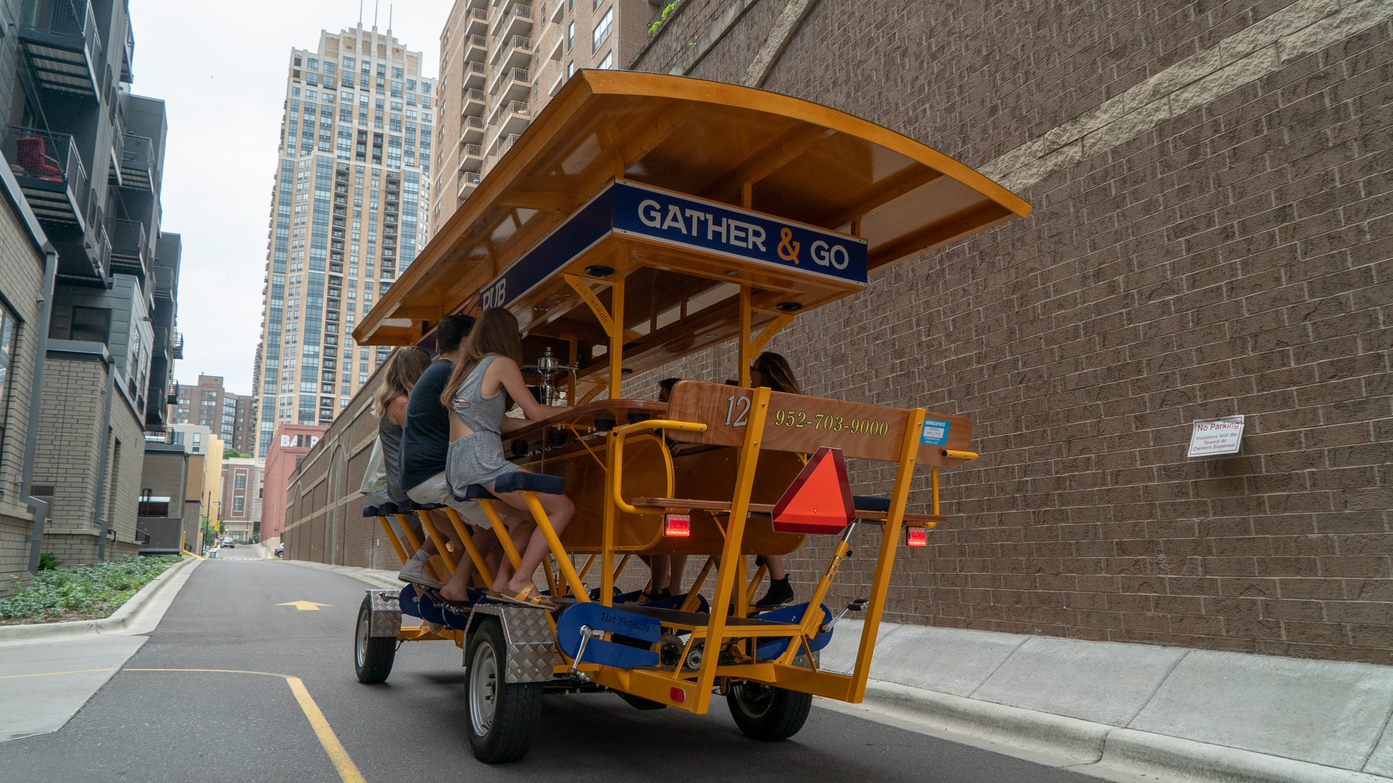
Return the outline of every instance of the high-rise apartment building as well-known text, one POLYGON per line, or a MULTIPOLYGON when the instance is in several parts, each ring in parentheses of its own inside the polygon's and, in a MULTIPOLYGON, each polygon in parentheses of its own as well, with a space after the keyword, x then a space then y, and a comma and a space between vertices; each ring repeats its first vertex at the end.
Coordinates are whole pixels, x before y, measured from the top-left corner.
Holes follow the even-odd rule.
POLYGON ((430 204, 430 234, 434 234, 473 191, 480 180, 511 147, 530 122, 576 70, 587 68, 624 68, 647 40, 647 30, 656 8, 647 0, 481 0, 456 0, 441 36, 439 104, 440 112, 433 163, 434 187, 430 204))
POLYGON ((207 427, 230 447, 244 453, 252 453, 256 447, 253 397, 226 391, 223 377, 200 374, 196 385, 178 385, 177 399, 170 418, 172 424, 195 424, 207 427))
POLYGON ((435 113, 435 79, 422 76, 421 53, 409 50, 391 34, 359 26, 334 34, 322 32, 317 50, 293 49, 289 58, 279 155, 271 211, 261 339, 257 354, 254 384, 258 403, 257 456, 265 455, 278 424, 328 424, 369 376, 388 351, 356 346, 350 336, 357 320, 411 261, 425 240, 430 188, 429 168, 435 113))

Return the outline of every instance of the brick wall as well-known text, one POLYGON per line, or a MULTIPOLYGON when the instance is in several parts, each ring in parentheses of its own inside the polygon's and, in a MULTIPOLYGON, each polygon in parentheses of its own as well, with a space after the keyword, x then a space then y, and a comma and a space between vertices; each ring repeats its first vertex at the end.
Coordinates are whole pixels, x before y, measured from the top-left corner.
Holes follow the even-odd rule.
POLYGON ((298 472, 291 477, 285 527, 282 537, 286 547, 284 557, 364 567, 399 568, 399 560, 375 519, 362 519, 361 510, 368 502, 359 492, 379 422, 372 412, 372 397, 380 380, 376 371, 368 382, 337 417, 316 446, 305 457, 298 472))
POLYGON ((8 595, 28 579, 29 542, 33 519, 23 502, 21 474, 30 407, 30 393, 34 377, 40 311, 36 300, 42 288, 43 256, 35 249, 26 230, 7 203, 0 207, 0 259, 0 298, 20 321, 13 357, 5 380, 5 398, 0 410, 3 432, 0 436, 0 597, 8 595))
MULTIPOLYGON (((974 417, 982 461, 945 477, 947 524, 924 551, 903 550, 886 619, 948 626, 1393 663, 1393 383, 1389 365, 1393 331, 1393 77, 1393 26, 1372 3, 1360 6, 1382 16, 1349 32, 1254 79, 1201 86, 1211 94, 1120 143, 1087 150, 1021 191, 1037 210, 1029 219, 911 261, 877 278, 865 293, 802 318, 774 342, 799 370, 808 393, 881 403, 913 404, 974 417), (1190 421, 1237 412, 1248 416, 1243 456, 1215 461, 1185 460, 1190 421)), ((1134 3, 924 4, 822 0, 805 20, 769 74, 768 89, 823 102, 892 127, 975 166, 984 166, 1169 68, 1210 55, 1221 41, 1311 3, 1242 2, 1138 8, 1134 3)), ((738 82, 783 0, 762 0, 696 63, 695 76, 738 82)), ((689 0, 636 65, 661 72, 686 59, 729 0, 689 0)), ((732 346, 630 382, 629 394, 650 396, 657 377, 676 375, 719 380, 735 374, 732 346)), ((803 589, 825 562, 829 547, 813 542, 792 560, 803 589)), ((865 594, 867 557, 844 568, 835 600, 865 594)), ((885 491, 889 477, 863 467, 854 472, 859 490, 885 491)))
POLYGON ((107 512, 110 526, 116 530, 116 545, 108 548, 108 556, 138 547, 136 539, 136 524, 144 461, 144 434, 141 420, 118 392, 118 399, 112 410, 111 427, 114 443, 119 445, 119 459, 114 458, 117 450, 113 444, 113 453, 109 456, 112 472, 107 488, 108 498, 107 512))
POLYGON ((91 444, 108 443, 108 438, 100 432, 108 387, 106 365, 97 357, 72 358, 50 352, 45 370, 45 381, 35 465, 34 485, 52 488, 50 515, 45 530, 44 551, 54 554, 67 566, 93 562, 96 554, 93 512, 101 450, 91 444))

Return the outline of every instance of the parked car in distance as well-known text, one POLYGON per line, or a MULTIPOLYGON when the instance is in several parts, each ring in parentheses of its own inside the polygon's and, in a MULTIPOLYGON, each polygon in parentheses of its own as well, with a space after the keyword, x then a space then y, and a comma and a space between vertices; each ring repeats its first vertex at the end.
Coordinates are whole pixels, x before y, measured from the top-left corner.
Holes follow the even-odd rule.
POLYGON ((278 543, 275 550, 275 554, 278 558, 283 556, 284 547, 284 543, 278 543))

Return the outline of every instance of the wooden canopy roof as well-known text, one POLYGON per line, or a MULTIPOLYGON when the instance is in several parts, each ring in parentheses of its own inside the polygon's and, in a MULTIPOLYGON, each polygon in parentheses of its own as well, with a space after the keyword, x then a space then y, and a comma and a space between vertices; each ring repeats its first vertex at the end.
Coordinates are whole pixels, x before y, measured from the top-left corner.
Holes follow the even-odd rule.
POLYGON ((404 345, 419 342, 442 316, 468 308, 479 292, 616 179, 649 185, 865 239, 871 271, 1009 219, 1029 215, 1030 205, 970 168, 912 139, 835 109, 761 90, 682 77, 633 72, 586 70, 573 76, 357 327, 353 337, 362 344, 404 345))

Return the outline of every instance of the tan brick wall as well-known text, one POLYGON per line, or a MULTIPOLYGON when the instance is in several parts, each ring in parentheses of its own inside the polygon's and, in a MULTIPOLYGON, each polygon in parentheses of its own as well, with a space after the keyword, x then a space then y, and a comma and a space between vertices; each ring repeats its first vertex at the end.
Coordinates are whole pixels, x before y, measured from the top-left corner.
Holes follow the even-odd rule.
POLYGON ((30 396, 34 376, 40 314, 37 299, 42 287, 43 257, 34 247, 22 225, 7 204, 0 204, 0 274, 0 295, 21 321, 17 336, 14 356, 8 371, 4 404, 0 408, 4 433, 0 438, 0 596, 8 595, 28 578, 29 540, 32 528, 32 517, 23 503, 21 474, 24 448, 29 420, 30 396))
POLYGON ((120 458, 109 460, 112 467, 112 479, 108 485, 109 523, 117 532, 116 546, 108 548, 108 556, 138 546, 135 538, 139 496, 141 491, 144 456, 144 439, 142 423, 122 399, 118 399, 112 410, 111 422, 112 434, 120 446, 120 458))
MULTIPOLYGON (((927 255, 878 277, 864 294, 802 318, 772 346, 790 357, 809 393, 874 402, 914 404, 974 417, 982 462, 945 476, 945 510, 952 519, 925 551, 903 550, 886 619, 947 626, 1393 663, 1393 388, 1389 366, 1393 320, 1393 117, 1389 114, 1393 29, 1386 17, 1252 79, 1239 81, 1117 146, 1079 157, 1023 191, 1037 210, 1028 220, 927 255), (1243 457, 1205 462, 1184 459, 1191 420, 1234 413, 1248 415, 1243 457)), ((839 107, 905 133, 980 167, 1286 8, 1292 3, 1225 2, 1202 7, 1042 2, 1020 5, 823 1, 816 6, 772 70, 766 87, 839 107)), ((743 75, 764 32, 745 27, 773 14, 783 0, 763 0, 702 58, 693 75, 732 81, 743 75)), ((660 72, 683 59, 729 1, 691 0, 638 64, 660 72)), ((721 380, 734 374, 732 349, 700 356, 629 384, 632 394, 648 396, 664 374, 721 380)), ((792 560, 796 579, 806 585, 824 564, 828 547, 814 542, 792 560)), ((843 571, 835 602, 866 593, 866 555, 843 571)), ((888 474, 863 468, 854 472, 860 490, 886 491, 888 474)))
POLYGON ((34 484, 54 487, 46 532, 91 531, 100 450, 91 446, 108 440, 100 432, 107 388, 105 367, 100 361, 50 356, 47 362, 36 458, 34 484))

